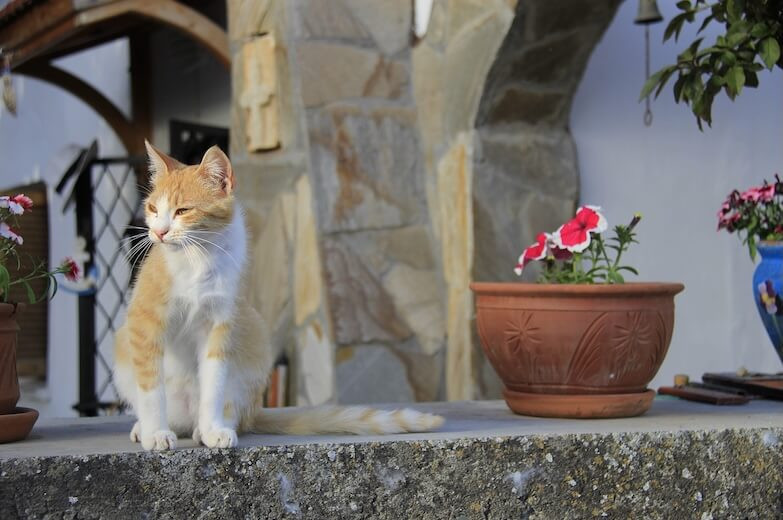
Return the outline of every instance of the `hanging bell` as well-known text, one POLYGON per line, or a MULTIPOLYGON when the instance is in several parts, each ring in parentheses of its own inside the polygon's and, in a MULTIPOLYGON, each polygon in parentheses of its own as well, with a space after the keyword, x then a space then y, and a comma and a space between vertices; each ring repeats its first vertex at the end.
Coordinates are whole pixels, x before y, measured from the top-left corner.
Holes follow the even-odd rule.
POLYGON ((663 20, 663 18, 658 8, 656 0, 640 0, 639 3, 638 15, 634 21, 637 24, 647 25, 659 22, 663 20))

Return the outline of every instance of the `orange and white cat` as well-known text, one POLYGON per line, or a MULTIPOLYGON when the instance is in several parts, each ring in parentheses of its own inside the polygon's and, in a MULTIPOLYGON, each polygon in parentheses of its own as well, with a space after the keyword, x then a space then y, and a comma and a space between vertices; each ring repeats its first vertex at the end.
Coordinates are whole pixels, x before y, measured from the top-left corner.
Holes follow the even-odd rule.
POLYGON ((185 166, 146 143, 152 172, 151 190, 144 203, 150 250, 140 269, 129 304, 126 322, 116 334, 114 378, 121 398, 131 405, 138 417, 129 437, 147 449, 165 450, 175 448, 177 436, 190 436, 210 448, 236 447, 238 431, 306 434, 334 432, 359 433, 386 433, 424 431, 439 427, 443 418, 407 409, 390 412, 360 407, 321 407, 306 409, 261 409, 261 399, 274 360, 271 347, 265 339, 267 335, 261 315, 245 302, 243 281, 247 262, 247 237, 242 210, 234 197, 235 179, 229 159, 218 147, 209 148, 199 165, 185 166))

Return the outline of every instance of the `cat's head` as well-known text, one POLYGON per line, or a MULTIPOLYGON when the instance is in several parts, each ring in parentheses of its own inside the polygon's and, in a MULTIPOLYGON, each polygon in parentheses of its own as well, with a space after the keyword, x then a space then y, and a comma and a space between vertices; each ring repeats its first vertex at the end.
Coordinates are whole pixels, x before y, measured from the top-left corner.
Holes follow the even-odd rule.
POLYGON ((144 203, 145 218, 149 231, 150 240, 157 243, 187 245, 189 240, 194 240, 194 232, 216 232, 228 225, 232 219, 235 208, 233 193, 235 182, 233 171, 228 157, 216 146, 211 147, 204 155, 199 165, 186 166, 155 148, 150 143, 145 141, 149 160, 151 175, 151 190, 144 203))

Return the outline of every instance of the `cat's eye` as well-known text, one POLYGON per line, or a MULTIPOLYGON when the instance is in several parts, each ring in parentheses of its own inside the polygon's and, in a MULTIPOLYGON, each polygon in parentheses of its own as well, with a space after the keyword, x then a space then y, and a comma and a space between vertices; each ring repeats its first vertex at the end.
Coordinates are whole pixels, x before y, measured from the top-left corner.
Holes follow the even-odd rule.
POLYGON ((157 210, 156 206, 150 203, 147 207, 148 211, 149 211, 152 213, 157 214, 158 211, 157 210))
POLYGON ((178 208, 175 212, 175 216, 179 216, 182 215, 187 212, 190 211, 191 208, 178 208))

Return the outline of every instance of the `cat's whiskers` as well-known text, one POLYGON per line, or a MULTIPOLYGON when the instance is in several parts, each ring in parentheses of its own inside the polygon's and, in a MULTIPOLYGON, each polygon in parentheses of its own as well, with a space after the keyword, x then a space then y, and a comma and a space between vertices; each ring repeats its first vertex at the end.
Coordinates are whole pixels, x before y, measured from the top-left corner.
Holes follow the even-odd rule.
POLYGON ((206 263, 208 259, 208 251, 202 246, 196 242, 190 237, 186 233, 180 238, 183 242, 183 247, 187 249, 191 249, 202 261, 206 263))
POLYGON ((221 251, 232 260, 237 267, 241 269, 241 266, 231 254, 225 249, 216 243, 206 239, 206 238, 195 235, 189 235, 192 239, 203 244, 207 244, 211 245, 215 247, 221 251))

